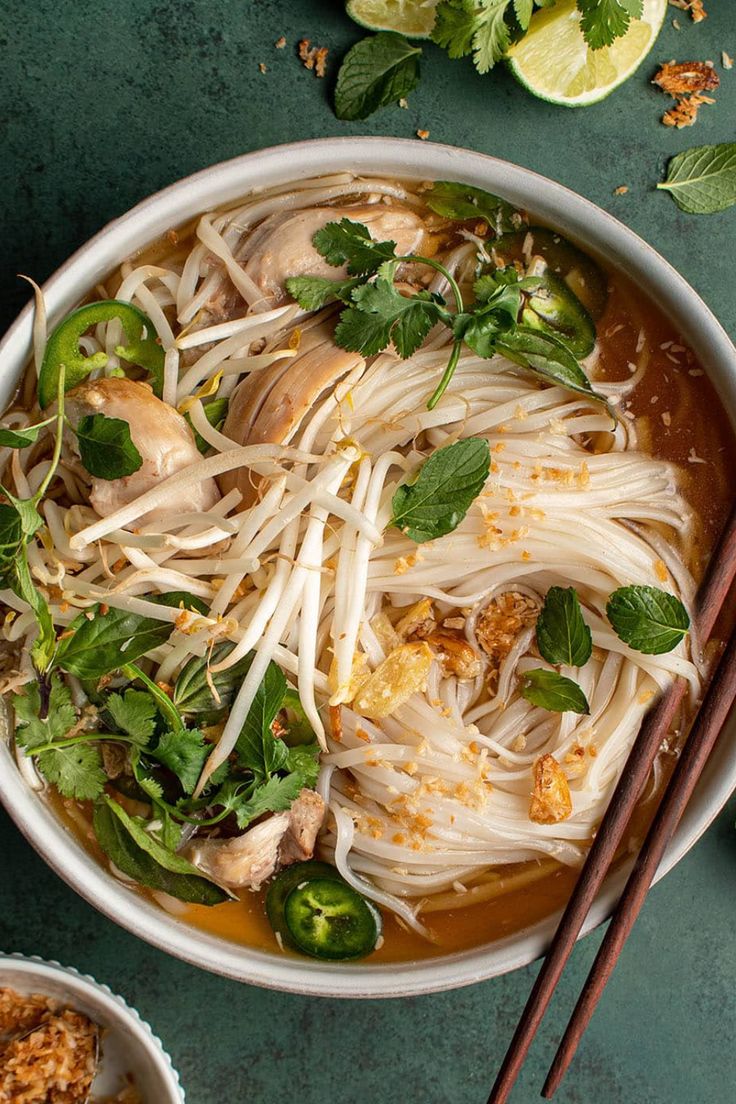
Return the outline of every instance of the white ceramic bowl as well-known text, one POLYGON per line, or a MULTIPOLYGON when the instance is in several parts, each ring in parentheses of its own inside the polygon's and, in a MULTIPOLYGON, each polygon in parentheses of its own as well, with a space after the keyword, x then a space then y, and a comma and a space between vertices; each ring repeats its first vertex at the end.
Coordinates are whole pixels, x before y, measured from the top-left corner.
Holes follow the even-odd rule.
POLYGON ((65 968, 54 962, 46 962, 37 957, 0 954, 0 988, 9 987, 24 995, 41 993, 87 1015, 103 1029, 100 1069, 94 1083, 94 1090, 97 1096, 113 1094, 122 1087, 122 1078, 128 1073, 133 1075, 143 1101, 153 1104, 184 1104, 184 1093, 169 1057, 147 1023, 121 997, 116 995, 106 986, 72 968, 65 968))
MULTIPOLYGON (((672 319, 709 374, 736 423, 736 350, 717 320, 686 281, 648 245, 616 219, 569 190, 526 169, 487 156, 452 147, 386 138, 341 138, 284 145, 249 154, 199 172, 149 198, 101 231, 54 274, 44 287, 50 322, 58 320, 127 256, 201 212, 236 200, 250 190, 344 170, 419 178, 460 180, 500 195, 592 249, 639 284, 672 319)), ((251 983, 295 992, 348 997, 404 996, 458 987, 515 969, 537 958, 549 943, 557 919, 553 916, 515 935, 483 947, 434 959, 395 964, 327 964, 249 949, 186 926, 124 886, 92 860, 23 781, 4 743, 0 741, 0 797, 21 830, 54 870, 80 894, 109 917, 161 949, 207 969, 251 983)), ((736 784, 736 730, 730 726, 715 751, 658 873, 662 876, 687 852, 719 812, 736 784)), ((31 350, 32 311, 26 307, 0 345, 0 409, 8 399, 31 350)), ((606 919, 621 887, 622 875, 607 882, 588 918, 585 933, 606 919)))

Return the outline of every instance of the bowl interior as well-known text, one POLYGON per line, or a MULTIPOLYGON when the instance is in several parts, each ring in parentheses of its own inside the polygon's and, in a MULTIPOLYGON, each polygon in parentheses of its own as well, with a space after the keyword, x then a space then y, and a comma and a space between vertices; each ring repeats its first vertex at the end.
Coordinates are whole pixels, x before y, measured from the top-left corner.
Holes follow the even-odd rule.
MULTIPOLYGON (((713 381, 732 421, 736 425, 736 352, 728 336, 696 293, 651 247, 607 213, 558 184, 512 164, 456 148, 398 139, 344 138, 299 143, 249 154, 200 172, 151 197, 114 222, 79 250, 43 287, 51 323, 73 308, 90 288, 128 256, 199 213, 237 200, 248 192, 321 173, 347 171, 424 179, 456 179, 498 194, 591 249, 633 279, 671 317, 713 381)), ((29 841, 67 882, 106 915, 159 947, 202 967, 245 981, 279 989, 320 995, 362 997, 402 996, 462 986, 525 965, 543 952, 556 926, 554 916, 502 941, 438 959, 381 965, 332 965, 285 957, 239 946, 183 925, 102 870, 67 834, 48 808, 20 777, 6 743, 0 740, 0 797, 29 841)), ((736 729, 732 723, 724 731, 659 870, 659 877, 678 861, 715 817, 736 784, 736 729)), ((8 401, 31 351, 32 317, 30 306, 21 314, 0 345, 0 406, 8 401)), ((589 915, 584 931, 589 931, 608 916, 626 874, 622 870, 608 880, 589 915)))
POLYGON ((183 1101, 176 1076, 166 1055, 146 1024, 122 1000, 107 989, 74 971, 36 959, 0 955, 0 987, 10 987, 22 994, 41 993, 59 1001, 62 1005, 86 1014, 103 1029, 101 1065, 93 1087, 97 1095, 113 1094, 121 1089, 126 1074, 132 1074, 143 1099, 163 1104, 176 1104, 183 1101))

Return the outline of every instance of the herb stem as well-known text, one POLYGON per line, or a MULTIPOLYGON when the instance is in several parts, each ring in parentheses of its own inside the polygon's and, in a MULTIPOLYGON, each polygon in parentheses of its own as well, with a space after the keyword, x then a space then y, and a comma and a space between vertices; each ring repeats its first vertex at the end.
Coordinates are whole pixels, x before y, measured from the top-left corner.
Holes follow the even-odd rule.
POLYGON ((82 743, 98 741, 109 741, 135 744, 136 742, 133 738, 120 734, 91 732, 65 739, 54 741, 41 746, 24 749, 26 756, 30 757, 38 755, 48 751, 64 749, 82 743))
POLYGON ((462 340, 458 340, 454 342, 449 360, 441 379, 433 394, 427 404, 427 409, 430 410, 434 409, 447 388, 453 376, 457 366, 462 347, 462 340))
POLYGON ((56 436, 50 467, 41 484, 31 500, 36 505, 40 502, 54 476, 60 459, 63 438, 65 387, 65 366, 61 364, 59 370, 57 397, 56 436))
POLYGON ((462 295, 459 285, 450 272, 441 264, 433 259, 418 255, 407 255, 396 258, 399 263, 409 262, 418 263, 430 267, 445 277, 449 284, 456 302, 456 312, 461 313, 464 308, 464 304, 462 295))
POLYGON ((176 731, 182 731, 185 727, 181 717, 175 705, 162 689, 154 682, 136 665, 131 663, 122 665, 121 670, 132 681, 141 681, 158 703, 162 713, 170 722, 176 731))

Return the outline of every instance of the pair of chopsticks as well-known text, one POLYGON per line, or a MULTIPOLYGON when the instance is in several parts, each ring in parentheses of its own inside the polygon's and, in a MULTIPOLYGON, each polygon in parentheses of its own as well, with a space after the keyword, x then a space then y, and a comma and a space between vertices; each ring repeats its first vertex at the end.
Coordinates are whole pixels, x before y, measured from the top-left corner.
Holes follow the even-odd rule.
MULTIPOLYGON (((736 697, 736 630, 725 650, 627 882, 554 1059, 542 1091, 544 1098, 551 1098, 561 1082, 643 904, 659 864, 736 697)), ((645 718, 531 992, 491 1092, 487 1104, 505 1104, 590 909, 625 836, 627 826, 646 783, 656 757, 687 691, 685 679, 677 678, 645 718)), ((736 506, 723 531, 698 594, 694 621, 700 644, 708 642, 736 574, 736 506)))

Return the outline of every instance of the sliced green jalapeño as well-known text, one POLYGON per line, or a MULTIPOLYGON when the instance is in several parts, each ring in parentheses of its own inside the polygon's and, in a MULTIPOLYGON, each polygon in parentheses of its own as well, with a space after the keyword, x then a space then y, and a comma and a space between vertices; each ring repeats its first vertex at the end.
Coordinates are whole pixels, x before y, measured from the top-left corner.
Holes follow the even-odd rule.
POLYGON ((95 325, 117 319, 121 322, 127 344, 116 346, 115 353, 125 361, 147 370, 151 375, 154 392, 160 397, 163 383, 164 351, 159 342, 153 324, 145 314, 130 303, 116 300, 105 300, 82 306, 63 319, 53 331, 47 343, 38 381, 39 406, 43 409, 56 400, 60 367, 65 366, 65 391, 70 390, 82 382, 94 370, 104 368, 108 362, 108 355, 103 350, 86 357, 79 345, 81 337, 95 325))
POLYGON ((562 339, 573 354, 579 359, 589 356, 595 346, 596 330, 592 318, 564 280, 547 271, 539 277, 539 286, 529 293, 521 315, 521 321, 527 326, 544 331, 562 339))
POLYGON ((377 909, 349 885, 342 881, 316 879, 299 883, 288 895, 285 902, 285 921, 291 939, 297 948, 307 955, 320 959, 341 960, 361 958, 375 950, 381 931, 381 918, 377 909))

